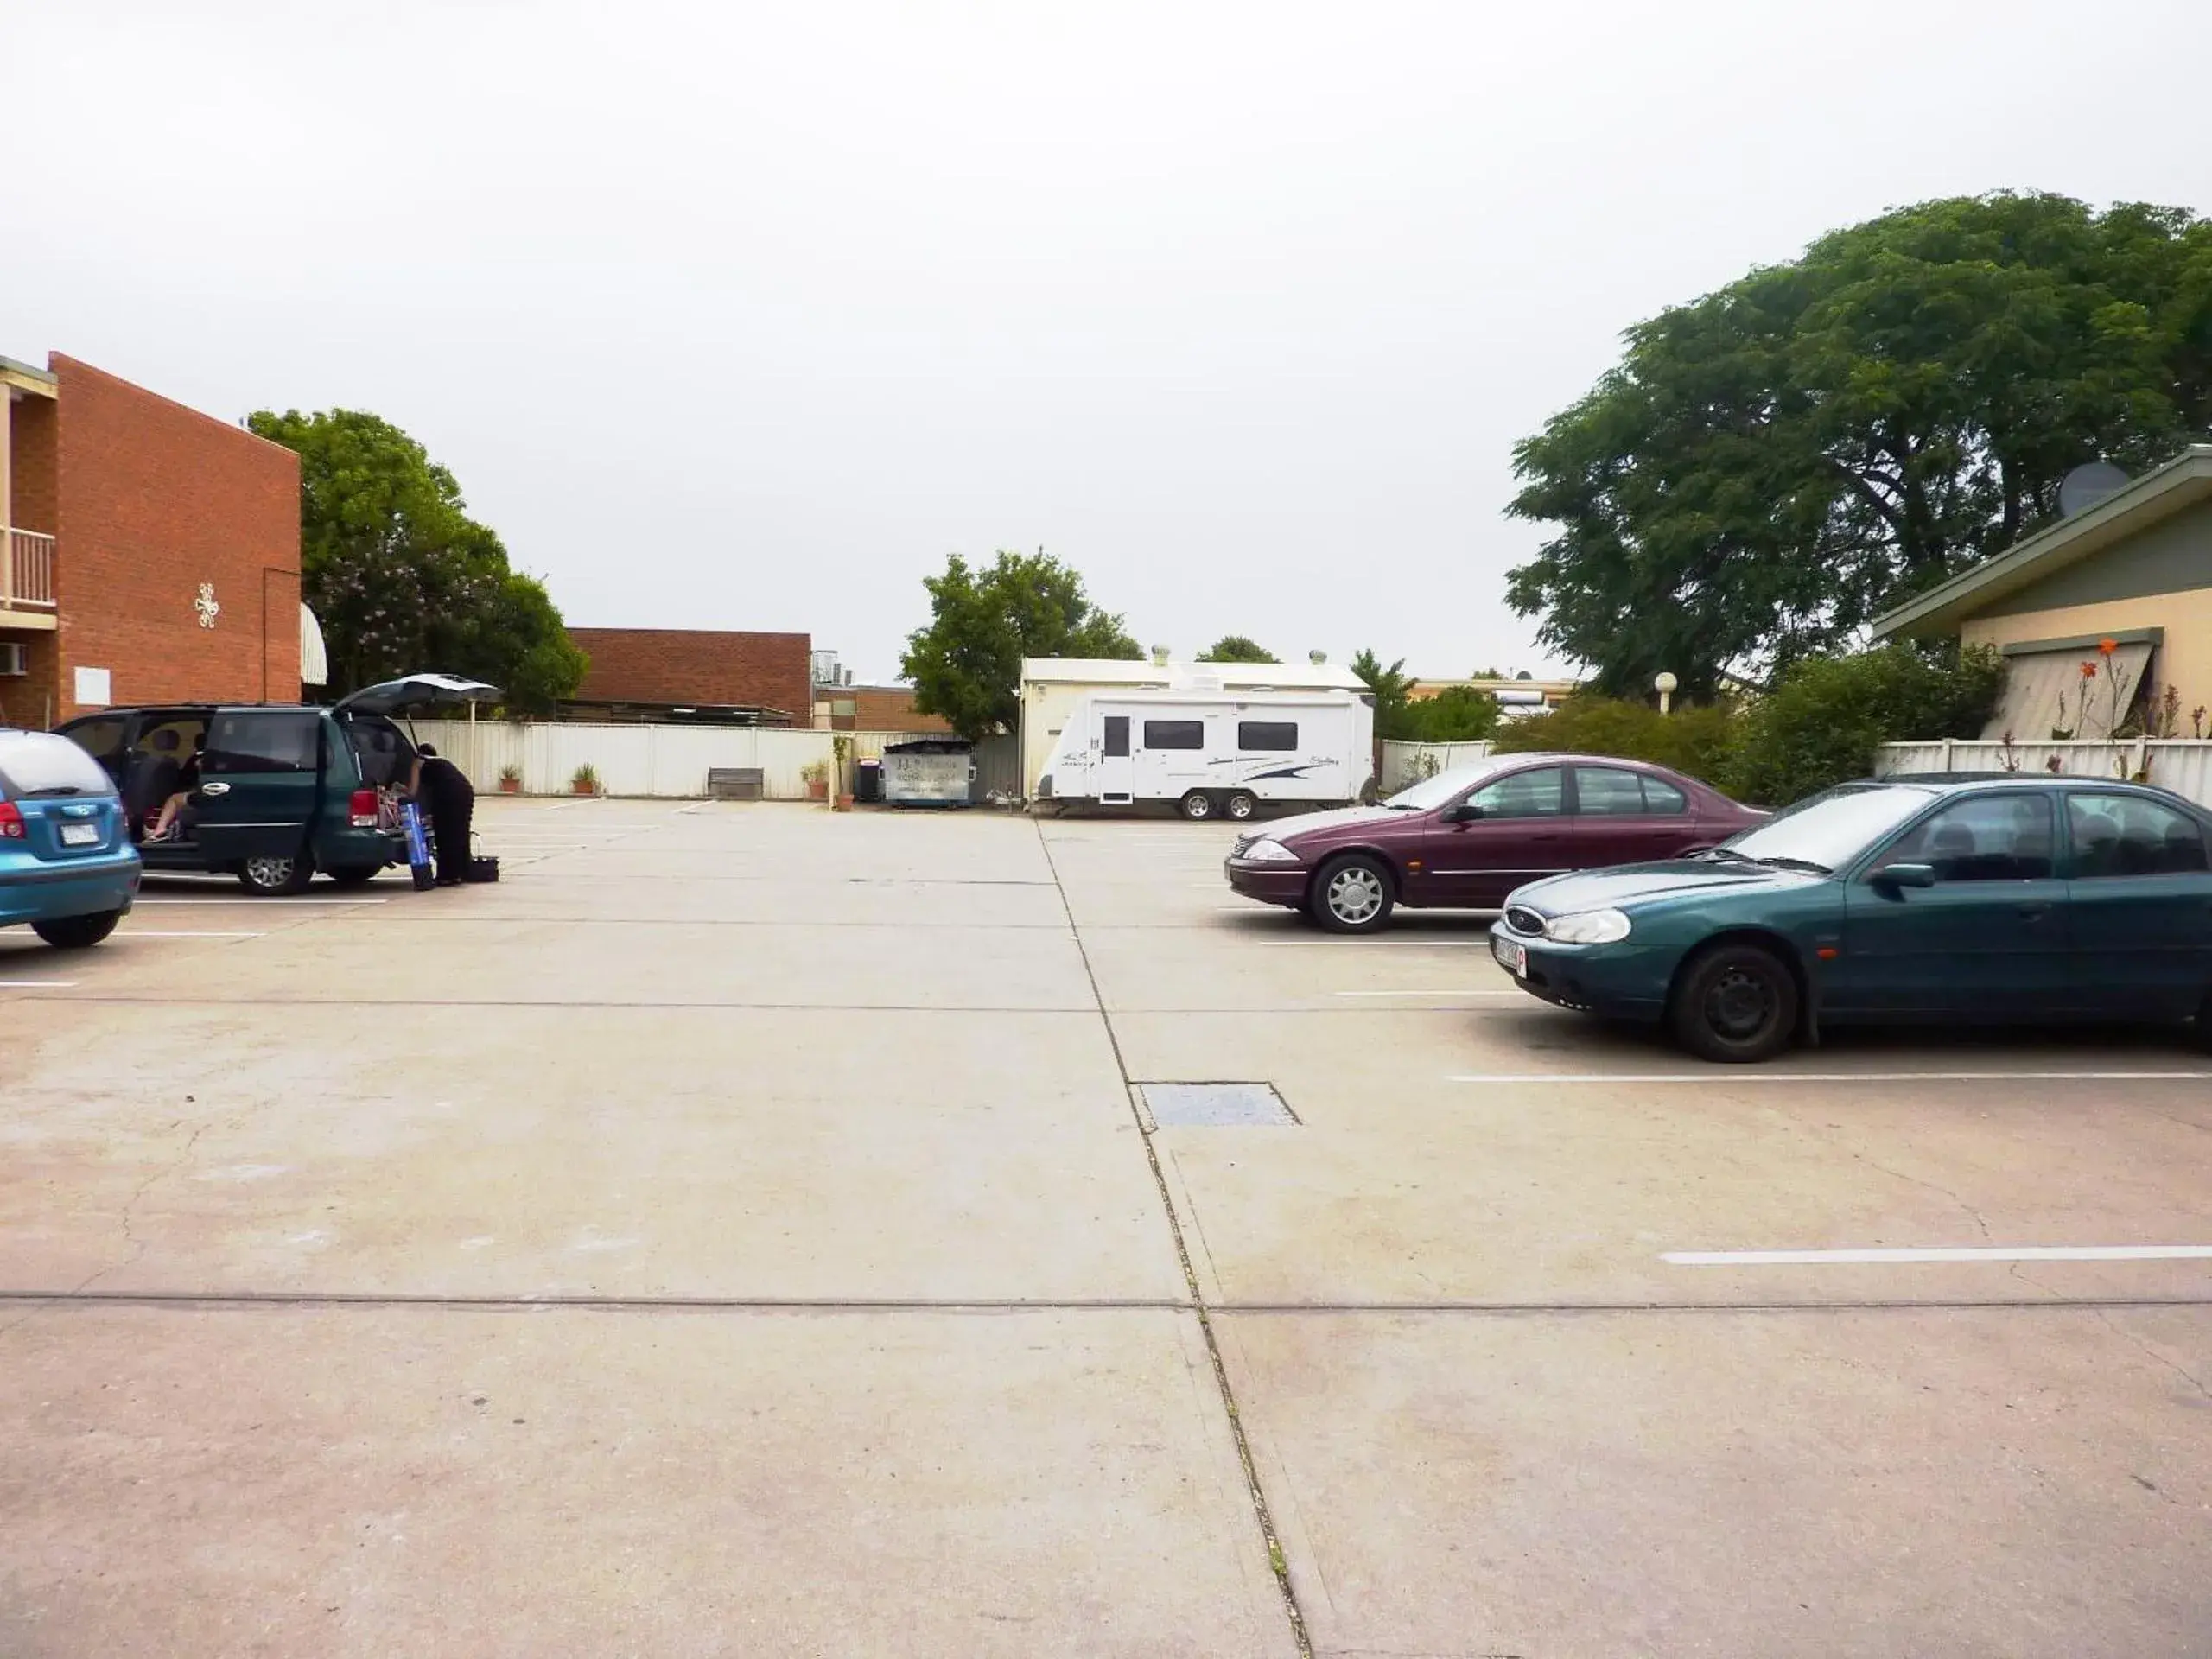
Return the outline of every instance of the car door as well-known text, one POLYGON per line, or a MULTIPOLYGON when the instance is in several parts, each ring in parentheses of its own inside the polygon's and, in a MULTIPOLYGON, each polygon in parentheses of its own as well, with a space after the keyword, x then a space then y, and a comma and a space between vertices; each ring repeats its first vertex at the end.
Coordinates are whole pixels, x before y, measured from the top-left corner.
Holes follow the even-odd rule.
POLYGON ((2208 870, 2208 837, 2194 815, 2144 795, 2083 790, 2065 793, 2074 999, 2084 1013, 2139 1018, 2184 1018, 2196 1009, 2212 983, 2212 871, 2208 870))
POLYGON ((1421 849, 1427 874, 1411 895, 1416 903, 1483 909, 1500 908, 1507 893, 1529 881, 1573 868, 1571 848, 1572 826, 1567 807, 1567 768, 1553 766, 1518 770, 1490 780, 1437 814, 1421 849))
POLYGON ((202 758, 200 784, 191 802, 195 818, 193 832, 204 862, 212 867, 235 865, 251 856, 298 857, 318 805, 321 759, 321 713, 313 709, 219 709, 209 721, 202 758))
POLYGON ((1623 767, 1576 766, 1574 771, 1573 846, 1577 867, 1593 868, 1663 859, 1686 850, 1696 842, 1695 822, 1687 794, 1662 779, 1623 767))
POLYGON ((1823 974, 1823 1001, 1834 1012, 2017 1019, 2046 1015, 2066 1007, 2069 976, 2067 884, 2058 874, 2055 806, 2050 791, 2013 790, 1951 799, 1901 833, 1857 871, 1847 885, 1845 923, 1838 956, 1823 974), (1935 885, 1917 887, 1886 881, 1881 872, 1892 865, 1932 868, 1935 885))

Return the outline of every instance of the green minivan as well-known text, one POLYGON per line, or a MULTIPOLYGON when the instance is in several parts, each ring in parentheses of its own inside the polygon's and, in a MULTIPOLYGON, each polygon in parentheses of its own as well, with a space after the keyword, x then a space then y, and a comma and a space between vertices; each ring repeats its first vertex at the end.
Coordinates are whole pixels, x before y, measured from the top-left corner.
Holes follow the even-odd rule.
POLYGON ((300 893, 319 871, 345 886, 363 883, 406 858, 404 836, 392 823, 381 791, 406 784, 416 747, 391 717, 404 708, 496 700, 499 691, 489 684, 441 674, 418 674, 362 689, 328 707, 175 703, 106 710, 73 720, 58 729, 92 755, 115 781, 147 874, 234 874, 250 893, 273 897, 300 893), (147 837, 166 800, 181 791, 187 797, 176 837, 156 842, 147 837))

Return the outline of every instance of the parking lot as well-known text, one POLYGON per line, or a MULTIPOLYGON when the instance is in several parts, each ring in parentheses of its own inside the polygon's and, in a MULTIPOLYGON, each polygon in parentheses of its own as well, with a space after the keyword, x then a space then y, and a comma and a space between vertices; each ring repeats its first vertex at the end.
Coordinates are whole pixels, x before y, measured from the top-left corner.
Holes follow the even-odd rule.
POLYGON ((226 882, 156 884, 106 946, 69 956, 1 933, 0 1653, 1114 1655, 2169 1654, 2212 1651, 2212 1061, 2166 1038, 1855 1036, 1763 1068, 1713 1069, 1526 998, 1490 963, 1478 920, 1415 914, 1378 938, 1336 939, 1226 892, 1227 826, 628 802, 485 801, 479 831, 506 864, 499 886, 414 893, 403 878, 259 902, 226 882), (1291 1122, 1180 1124, 1146 1084, 1271 1084, 1291 1122))

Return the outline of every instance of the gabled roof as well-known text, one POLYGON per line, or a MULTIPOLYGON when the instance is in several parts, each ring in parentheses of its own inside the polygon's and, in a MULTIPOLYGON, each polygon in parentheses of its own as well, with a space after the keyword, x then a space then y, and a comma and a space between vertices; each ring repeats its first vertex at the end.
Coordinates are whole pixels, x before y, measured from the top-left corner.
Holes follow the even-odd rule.
POLYGON ((1996 601, 2089 556, 2186 508, 2212 498, 2212 446, 2197 445, 2133 481, 2101 502, 2056 522, 1875 620, 1872 631, 1875 639, 1945 632, 1996 601))

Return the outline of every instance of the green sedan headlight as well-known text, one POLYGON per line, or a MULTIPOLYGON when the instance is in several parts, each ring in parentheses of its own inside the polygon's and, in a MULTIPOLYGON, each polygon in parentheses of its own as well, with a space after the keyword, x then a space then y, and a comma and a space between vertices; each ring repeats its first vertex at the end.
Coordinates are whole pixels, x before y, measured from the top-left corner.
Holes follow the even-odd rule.
POLYGON ((1617 909, 1600 909, 1554 918, 1546 926, 1547 937, 1560 943, 1589 944, 1613 943, 1628 938, 1632 929, 1630 918, 1617 909))

